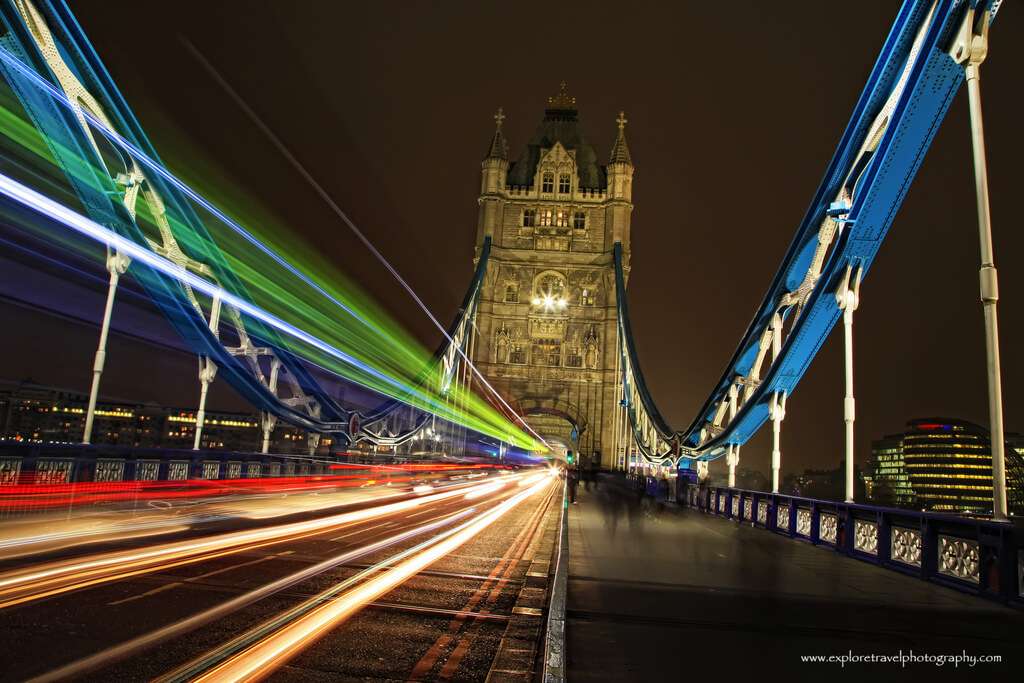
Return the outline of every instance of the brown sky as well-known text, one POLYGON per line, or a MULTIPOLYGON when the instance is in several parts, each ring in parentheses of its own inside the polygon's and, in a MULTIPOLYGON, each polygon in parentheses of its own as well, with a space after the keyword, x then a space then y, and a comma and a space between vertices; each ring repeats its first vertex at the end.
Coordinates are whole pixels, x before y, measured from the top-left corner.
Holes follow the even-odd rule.
MULTIPOLYGON (((891 3, 816 3, 813 12, 793 12, 772 3, 481 3, 324 3, 239 2, 71 3, 82 25, 168 165, 193 163, 180 150, 194 148, 380 300, 432 349, 440 339, 435 329, 212 80, 183 45, 193 44, 279 136, 416 290, 441 321, 452 318, 470 278, 480 166, 499 104, 506 110, 505 131, 515 158, 542 117, 544 104, 564 79, 600 161, 607 162, 621 108, 628 117, 627 137, 636 169, 629 301, 643 368, 658 406, 675 428, 686 428, 722 372, 781 260, 829 161, 898 9, 891 3)), ((967 105, 961 89, 863 286, 855 323, 858 461, 866 457, 870 439, 900 430, 907 419, 947 415, 987 424, 983 321, 977 290, 978 248, 967 105)), ((1016 346, 1024 327, 1024 275, 1016 263, 1024 248, 1021 221, 1015 215, 1022 157, 1020 73, 1024 70, 1024 13, 1016 3, 1005 3, 992 30, 990 54, 982 69, 1000 299, 1007 429, 1024 431, 1024 401, 1015 388, 1024 371, 1016 346)), ((837 464, 843 453, 841 338, 833 333, 790 400, 783 435, 783 471, 837 464)), ((742 464, 768 470, 769 436, 764 429, 743 451, 742 464)), ((95 348, 89 332, 80 343, 95 348)))

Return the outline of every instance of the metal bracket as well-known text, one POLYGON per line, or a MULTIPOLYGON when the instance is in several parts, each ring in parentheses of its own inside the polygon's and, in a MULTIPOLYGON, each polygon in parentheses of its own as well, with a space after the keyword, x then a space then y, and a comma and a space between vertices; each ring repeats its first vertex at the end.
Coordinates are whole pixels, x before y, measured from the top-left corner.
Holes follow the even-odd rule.
POLYGON ((839 309, 846 311, 855 311, 859 305, 859 289, 862 277, 863 270, 862 266, 858 266, 855 276, 853 273, 853 265, 849 264, 846 269, 844 277, 836 291, 835 295, 839 309), (851 274, 853 278, 851 285, 851 274))
POLYGON ((988 45, 988 35, 992 12, 987 10, 977 17, 975 7, 969 8, 948 52, 955 61, 968 67, 976 67, 983 62, 987 55, 988 45))

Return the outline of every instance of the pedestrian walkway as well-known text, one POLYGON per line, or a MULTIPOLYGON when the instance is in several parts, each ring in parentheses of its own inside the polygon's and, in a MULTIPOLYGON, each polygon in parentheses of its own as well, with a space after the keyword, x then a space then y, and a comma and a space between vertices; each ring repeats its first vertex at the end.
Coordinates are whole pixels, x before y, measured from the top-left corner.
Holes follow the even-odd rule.
POLYGON ((1024 660, 1020 652, 1024 637, 1024 615, 1020 611, 849 558, 769 532, 688 509, 670 509, 630 526, 624 517, 613 525, 605 516, 597 490, 580 486, 576 504, 568 508, 569 566, 567 617, 567 681, 634 681, 681 680, 693 674, 718 674, 728 681, 741 674, 795 675, 799 677, 867 677, 914 679, 954 670, 954 663, 907 662, 810 663, 800 657, 823 655, 937 655, 1001 656, 1002 663, 959 664, 959 675, 1018 676, 1024 660))

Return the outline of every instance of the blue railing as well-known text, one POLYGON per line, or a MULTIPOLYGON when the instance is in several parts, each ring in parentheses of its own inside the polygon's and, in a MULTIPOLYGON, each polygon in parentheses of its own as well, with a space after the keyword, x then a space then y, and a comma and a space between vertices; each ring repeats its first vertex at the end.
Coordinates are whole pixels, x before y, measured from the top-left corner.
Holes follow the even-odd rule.
POLYGON ((885 508, 731 488, 682 484, 675 490, 675 501, 682 505, 828 549, 855 559, 1024 609, 1024 529, 1018 526, 977 519, 953 517, 931 513, 885 508))

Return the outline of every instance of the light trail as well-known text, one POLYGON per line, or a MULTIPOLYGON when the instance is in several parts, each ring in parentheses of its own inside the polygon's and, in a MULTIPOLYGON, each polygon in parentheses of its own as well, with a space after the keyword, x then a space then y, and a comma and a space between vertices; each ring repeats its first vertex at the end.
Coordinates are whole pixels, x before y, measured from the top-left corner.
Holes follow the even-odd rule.
POLYGON ((465 487, 372 508, 344 513, 326 518, 161 544, 146 548, 112 552, 53 562, 0 574, 0 608, 7 607, 73 590, 154 571, 222 556, 286 541, 292 541, 334 531, 357 522, 378 518, 466 494, 465 487))
MULTIPOLYGON (((114 511, 71 515, 65 510, 5 524, 0 530, 0 559, 10 559, 87 544, 110 541, 120 541, 187 530, 192 525, 227 519, 260 520, 366 501, 381 502, 386 499, 406 495, 400 492, 386 493, 348 488, 362 485, 361 479, 347 484, 334 477, 323 477, 326 481, 300 487, 292 478, 269 480, 146 482, 147 487, 130 494, 134 503, 153 507, 136 507, 114 511), (246 484, 278 484, 253 491, 246 484), (185 499, 185 506, 177 506, 170 502, 185 499), (180 483, 180 490, 161 490, 175 488, 180 483), (213 490, 214 483, 224 486, 213 490), (220 496, 210 501, 209 496, 220 496)), ((0 490, 0 501, 6 509, 11 507, 8 490, 0 490)), ((63 490, 69 487, 25 486, 20 488, 58 488, 63 490)), ((81 498, 66 494, 76 504, 81 498)), ((27 509, 15 504, 16 509, 27 509)))
MULTIPOLYGON (((0 59, 76 116, 86 119, 111 142, 151 169, 222 223, 227 226, 308 286, 350 315, 371 330, 382 336, 393 345, 397 342, 395 336, 385 330, 382 325, 369 322, 349 305, 341 301, 285 260, 244 228, 157 162, 86 109, 70 101, 67 95, 41 77, 7 50, 0 46, 0 59)), ((461 348, 455 348, 466 359, 469 366, 480 380, 533 436, 529 441, 534 441, 532 450, 548 450, 546 443, 507 403, 482 376, 469 360, 461 348)), ((500 427, 493 419, 498 418, 511 425, 508 416, 500 414, 479 398, 467 392, 467 406, 472 402, 476 417, 493 429, 500 427)), ((419 303, 418 297, 373 247, 362 234, 334 204, 300 164, 299 169, 355 232, 392 272, 419 303)), ((392 378, 365 364, 361 365, 354 356, 347 354, 342 357, 334 354, 317 344, 312 344, 313 347, 354 367, 375 377, 389 385, 396 386, 392 378)), ((429 412, 444 415, 447 406, 417 391, 405 388, 409 394, 434 406, 434 409, 426 408, 429 412)), ((497 433, 466 424, 465 426, 505 441, 509 435, 502 433, 497 433)), ((421 306, 449 342, 453 342, 447 332, 420 302, 421 306)), ((524 438, 528 435, 512 424, 512 428, 524 438)), ((384 391, 384 394, 403 401, 401 396, 384 391)), ((309 334, 307 339, 299 338, 306 343, 316 338, 309 334)), ((259 316, 253 316, 275 327, 277 326, 259 316)), ((243 310, 235 304, 230 303, 222 297, 222 301, 243 310)), ((209 292, 202 288, 195 288, 213 297, 209 292)), ((245 261, 239 261, 239 265, 245 265, 245 261)), ((281 330, 295 338, 290 332, 281 330)), ((402 350, 409 350, 406 344, 402 350)), ((419 361, 424 365, 424 358, 419 361)))
POLYGON ((475 366, 460 346, 456 344, 446 329, 438 320, 406 281, 370 241, 311 174, 220 74, 191 43, 186 40, 184 44, 193 55, 294 168, 310 185, 332 210, 350 229, 364 245, 393 276, 408 293, 446 339, 462 357, 479 380, 522 426, 527 431, 534 436, 539 444, 544 444, 545 440, 526 422, 525 418, 516 412, 475 366))
MULTIPOLYGON (((188 680, 215 683, 261 680, 361 608, 476 536, 524 500, 543 489, 551 481, 541 481, 498 505, 445 538, 435 539, 400 555, 412 555, 398 564, 337 597, 318 596, 292 611, 306 610, 302 614, 201 676, 192 677, 196 671, 190 664, 158 680, 162 683, 184 680, 176 675, 188 671, 188 680)), ((353 584, 356 579, 377 572, 383 562, 334 587, 327 595, 353 584)), ((211 657, 219 654, 223 648, 234 647, 266 629, 261 627, 210 653, 211 657)), ((389 558, 386 563, 394 563, 397 558, 389 558)), ((270 623, 275 623, 285 617, 280 617, 270 623)))
POLYGON ((474 507, 430 523, 350 551, 280 579, 195 615, 76 661, 32 679, 33 683, 57 681, 79 676, 164 642, 236 611, 267 597, 338 566, 456 521, 475 512, 474 507))
POLYGON ((267 312, 248 301, 182 268, 165 258, 5 175, 0 174, 0 192, 20 204, 54 220, 79 233, 117 250, 169 277, 228 305, 272 327, 311 348, 319 351, 379 380, 407 399, 414 397, 418 407, 440 415, 447 419, 504 441, 508 436, 504 430, 496 431, 497 426, 491 419, 464 413, 460 415, 446 402, 393 378, 336 347, 267 312))

